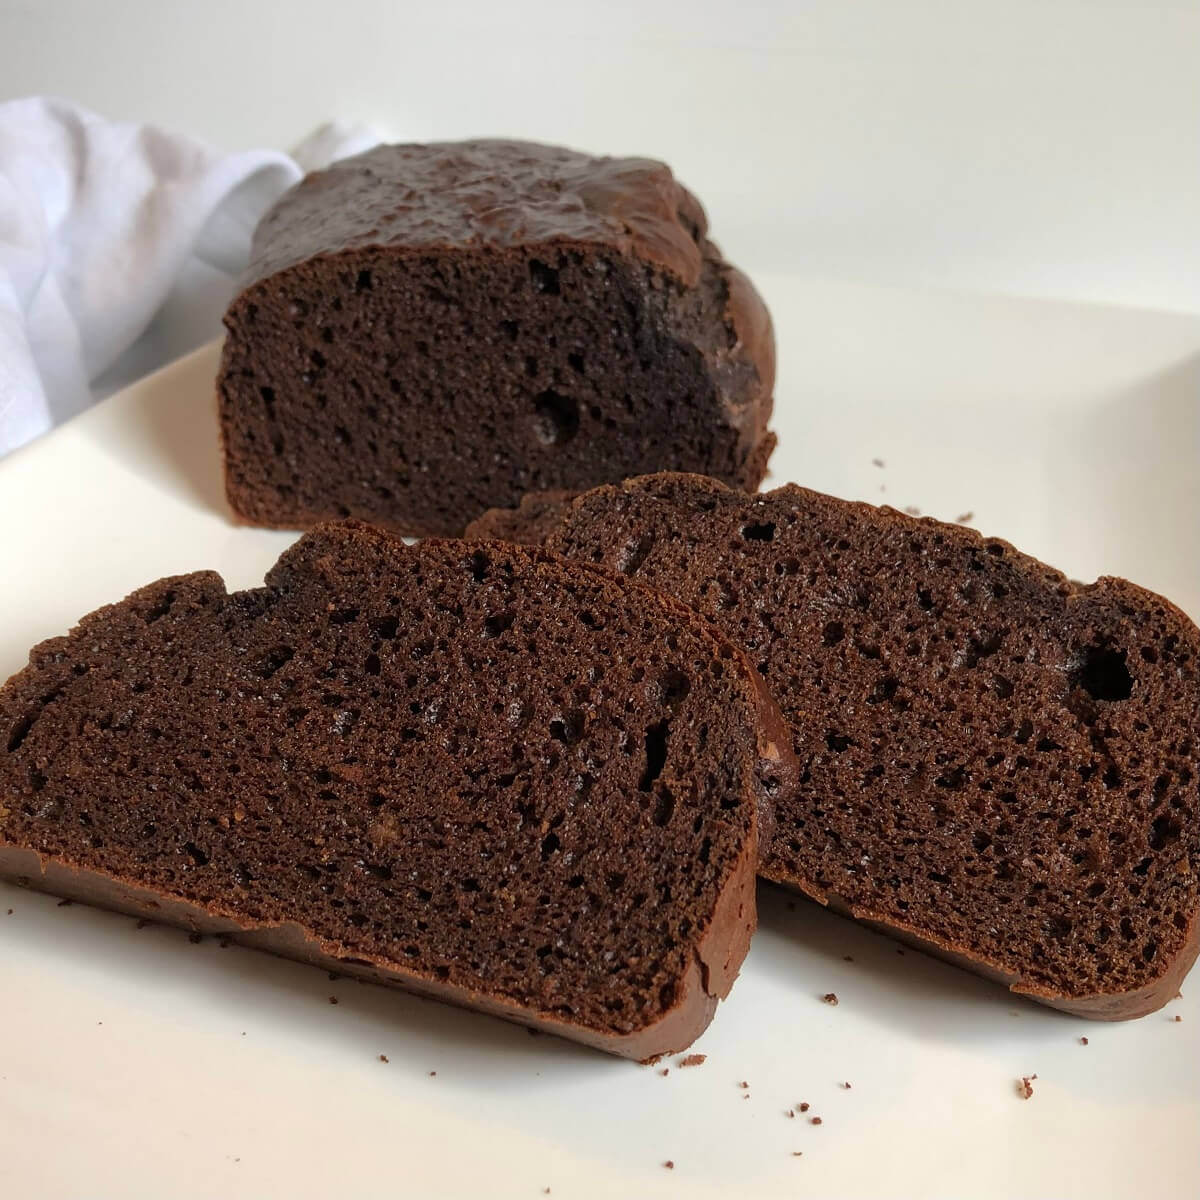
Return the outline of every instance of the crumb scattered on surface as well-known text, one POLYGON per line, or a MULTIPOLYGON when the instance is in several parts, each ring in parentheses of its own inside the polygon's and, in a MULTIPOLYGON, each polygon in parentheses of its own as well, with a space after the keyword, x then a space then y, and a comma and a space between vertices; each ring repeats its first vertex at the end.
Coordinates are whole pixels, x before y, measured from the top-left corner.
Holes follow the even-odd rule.
POLYGON ((693 1053, 685 1056, 677 1061, 677 1066, 681 1068, 701 1066, 706 1060, 706 1055, 697 1053, 693 1053))
POLYGON ((330 995, 328 998, 328 1002, 332 1005, 337 1005, 339 1002, 337 996, 330 995))
POLYGON ((955 517, 955 523, 962 524, 966 524, 973 520, 975 515, 973 511, 969 510, 955 517))
POLYGON ((435 1077, 437 1074, 436 1070, 432 1070, 428 1073, 430 1077, 435 1077))
POLYGON ((57 907, 65 907, 72 906, 73 901, 66 899, 62 899, 57 902, 57 907))
POLYGON ((793 1157, 799 1157, 803 1155, 803 1151, 791 1151, 793 1157))
POLYGON ((840 1003, 836 993, 831 992, 825 994, 822 998, 825 1003, 835 1007, 840 1003))
POLYGON ((665 1077, 669 1075, 669 1068, 663 1067, 659 1072, 659 1076, 665 1077))
POLYGON ((851 1090, 852 1086, 851 1082, 847 1080, 843 1082, 841 1086, 842 1086, 844 1090, 851 1090))
POLYGON ((379 1054, 379 1061, 385 1064, 389 1062, 388 1056, 384 1054, 379 1054))
POLYGON ((1081 1045, 1086 1046, 1089 1044, 1089 1040, 1087 1036, 1081 1036, 1079 1040, 1081 1045))
POLYGON ((854 961, 853 957, 850 955, 843 956, 843 961, 850 963, 854 961))
POLYGON ((808 1112, 810 1108, 810 1104, 807 1102, 801 1102, 798 1106, 800 1112, 804 1113, 808 1112))
POLYGON ((198 932, 193 932, 189 934, 189 941, 194 944, 200 944, 203 939, 203 935, 198 932))
POLYGON ((1033 1081, 1037 1079, 1037 1074, 1026 1077, 1022 1077, 1017 1084, 1017 1090, 1019 1097, 1026 1100, 1032 1097, 1034 1090, 1032 1085, 1033 1081))
POLYGON ((738 1086, 742 1089, 748 1089, 749 1085, 748 1081, 744 1080, 738 1083, 738 1086))
POLYGON ((750 1097, 749 1093, 745 1093, 741 1096, 744 1100, 748 1100, 751 1098, 750 1097))
POLYGON ((786 1117, 790 1119, 795 1119, 795 1109, 788 1109, 785 1113, 786 1117))
POLYGON ((675 1164, 673 1160, 666 1160, 663 1164, 664 1168, 669 1170, 674 1169, 675 1164))
POLYGON ((916 505, 909 505, 904 508, 904 512, 909 515, 916 517, 921 516, 921 511, 916 505))
POLYGON ((10 907, 7 911, 7 915, 9 915, 10 916, 14 914, 14 910, 10 907))
POLYGON ((823 1125, 823 1119, 819 1116, 814 1116, 810 1119, 810 1123, 815 1126, 823 1125))
POLYGON ((881 458, 877 457, 872 459, 872 463, 875 467, 880 468, 885 468, 885 461, 881 458))
POLYGON ((1177 1014, 1173 1018, 1173 1022, 1177 1023, 1182 1022, 1182 1016, 1177 1014))

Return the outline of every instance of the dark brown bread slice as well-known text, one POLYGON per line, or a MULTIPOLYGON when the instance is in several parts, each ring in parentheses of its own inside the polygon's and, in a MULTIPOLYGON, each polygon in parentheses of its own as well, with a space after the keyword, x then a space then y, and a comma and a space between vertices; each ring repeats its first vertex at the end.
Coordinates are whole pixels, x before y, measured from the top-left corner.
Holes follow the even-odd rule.
MULTIPOLYGON (((824 496, 793 486, 752 497, 699 477, 660 474, 557 503, 560 520, 545 541, 550 549, 624 571, 688 603, 746 649, 789 720, 803 774, 799 790, 776 804, 777 832, 761 873, 1056 1007, 1088 1017, 1116 1019, 1145 1014, 1173 998, 1200 945, 1200 631, 1167 600, 1116 578, 1081 586, 999 540, 959 527, 824 496)), ((517 538, 547 529, 548 508, 531 503, 505 527, 517 538)), ((491 514, 475 527, 499 528, 491 514)))
POLYGON ((294 958, 443 998, 642 1060, 687 1046, 703 1029, 734 980, 755 923, 754 884, 764 759, 788 778, 787 731, 743 656, 685 608, 623 579, 498 543, 429 542, 415 548, 368 526, 323 526, 286 552, 260 589, 230 594, 211 571, 161 581, 85 618, 70 635, 43 643, 0 693, 0 876, 74 898, 235 938, 294 958))
POLYGON ((242 289, 226 313, 227 336, 218 385, 228 496, 234 511, 251 523, 294 529, 351 514, 409 535, 456 534, 490 506, 514 505, 527 490, 585 488, 654 469, 698 470, 750 489, 758 487, 775 440, 769 429, 775 367, 772 321, 754 289, 709 240, 702 206, 661 163, 643 159, 593 157, 561 148, 514 141, 382 146, 309 177, 284 196, 259 225, 242 289))

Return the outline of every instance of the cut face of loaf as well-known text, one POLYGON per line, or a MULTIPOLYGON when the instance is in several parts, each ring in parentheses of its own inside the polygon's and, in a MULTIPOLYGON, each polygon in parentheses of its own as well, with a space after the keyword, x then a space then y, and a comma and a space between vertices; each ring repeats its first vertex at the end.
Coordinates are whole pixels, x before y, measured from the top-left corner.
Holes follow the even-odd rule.
POLYGON ((1200 944, 1200 631, 1166 600, 1117 578, 1080 586, 1003 542, 963 528, 824 496, 793 486, 751 497, 700 477, 663 474, 569 498, 530 499, 518 512, 490 514, 472 527, 476 537, 493 530, 623 572, 689 604, 746 650, 789 721, 802 774, 798 792, 779 798, 776 835, 761 872, 849 915, 885 928, 1045 1003, 1089 1017, 1118 1019, 1150 1012, 1173 997, 1200 944))
POLYGON ((755 923, 754 884, 763 775, 785 783, 792 769, 785 731, 742 656, 689 611, 625 580, 497 543, 430 542, 414 548, 367 526, 322 526, 285 553, 261 589, 230 594, 212 572, 163 580, 85 618, 70 635, 41 644, 0 693, 0 876, 105 906, 235 938, 300 960, 439 997, 641 1060, 685 1047, 703 1030, 737 973, 755 923))
POLYGON ((770 316, 754 289, 709 240, 703 208, 661 162, 593 157, 558 148, 511 140, 382 147, 308 177, 279 201, 256 231, 250 264, 224 321, 228 331, 218 384, 228 497, 236 513, 253 524, 300 529, 323 519, 357 516, 409 535, 456 534, 489 507, 513 505, 529 490, 586 488, 654 469, 698 470, 745 488, 758 487, 775 439, 766 429, 773 399, 774 347, 770 316))

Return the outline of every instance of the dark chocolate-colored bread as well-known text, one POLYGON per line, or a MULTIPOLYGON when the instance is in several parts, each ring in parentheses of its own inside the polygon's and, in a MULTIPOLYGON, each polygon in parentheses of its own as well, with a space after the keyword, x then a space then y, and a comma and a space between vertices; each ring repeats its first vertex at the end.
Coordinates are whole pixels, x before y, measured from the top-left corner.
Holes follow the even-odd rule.
MULTIPOLYGON (((962 528, 788 486, 757 497, 694 476, 658 475, 592 491, 565 505, 545 544, 554 551, 623 571, 691 605, 746 649, 791 724, 802 786, 776 804, 777 830, 762 872, 832 907, 888 929, 1045 1003, 1088 1017, 1116 1019, 1144 1014, 1171 1000, 1200 947, 1200 630, 1165 599, 1114 577, 1081 586, 1001 541, 962 528)), ((525 510, 545 531, 547 515, 531 504, 525 510)), ((510 534, 534 533, 510 513, 510 534)))
POLYGON ((218 384, 228 497, 235 512, 251 523, 292 529, 351 514, 409 535, 456 534, 489 507, 514 505, 527 490, 586 488, 655 469, 696 470, 753 490, 761 481, 775 436, 768 432, 775 368, 771 318, 749 281, 708 241, 704 210, 663 164, 647 159, 598 158, 532 142, 482 140, 443 144, 382 146, 310 176, 285 195, 260 223, 241 289, 225 316, 227 336, 218 384))
POLYGON ((499 543, 428 542, 412 549, 382 531, 352 524, 318 528, 285 553, 260 589, 230 594, 211 571, 163 580, 85 618, 70 635, 43 643, 0 693, 0 876, 69 897, 232 937, 274 952, 465 1005, 643 1060, 685 1046, 703 1030, 737 973, 754 926, 761 778, 795 781, 785 727, 741 654, 686 608, 621 578, 499 543))

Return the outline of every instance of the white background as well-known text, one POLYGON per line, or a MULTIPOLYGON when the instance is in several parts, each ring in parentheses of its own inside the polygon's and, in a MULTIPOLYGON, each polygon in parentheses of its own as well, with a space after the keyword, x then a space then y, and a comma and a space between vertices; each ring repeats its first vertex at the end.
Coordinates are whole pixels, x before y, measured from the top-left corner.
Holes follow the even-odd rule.
POLYGON ((291 144, 324 119, 370 120, 402 138, 514 135, 563 142, 598 152, 648 154, 667 159, 706 202, 716 234, 732 258, 753 269, 891 284, 942 286, 1200 312, 1200 4, 1183 0, 694 0, 610 0, 588 3, 518 0, 406 4, 395 0, 119 0, 0 0, 0 95, 52 92, 85 102, 107 115, 158 122, 232 148, 291 144))

